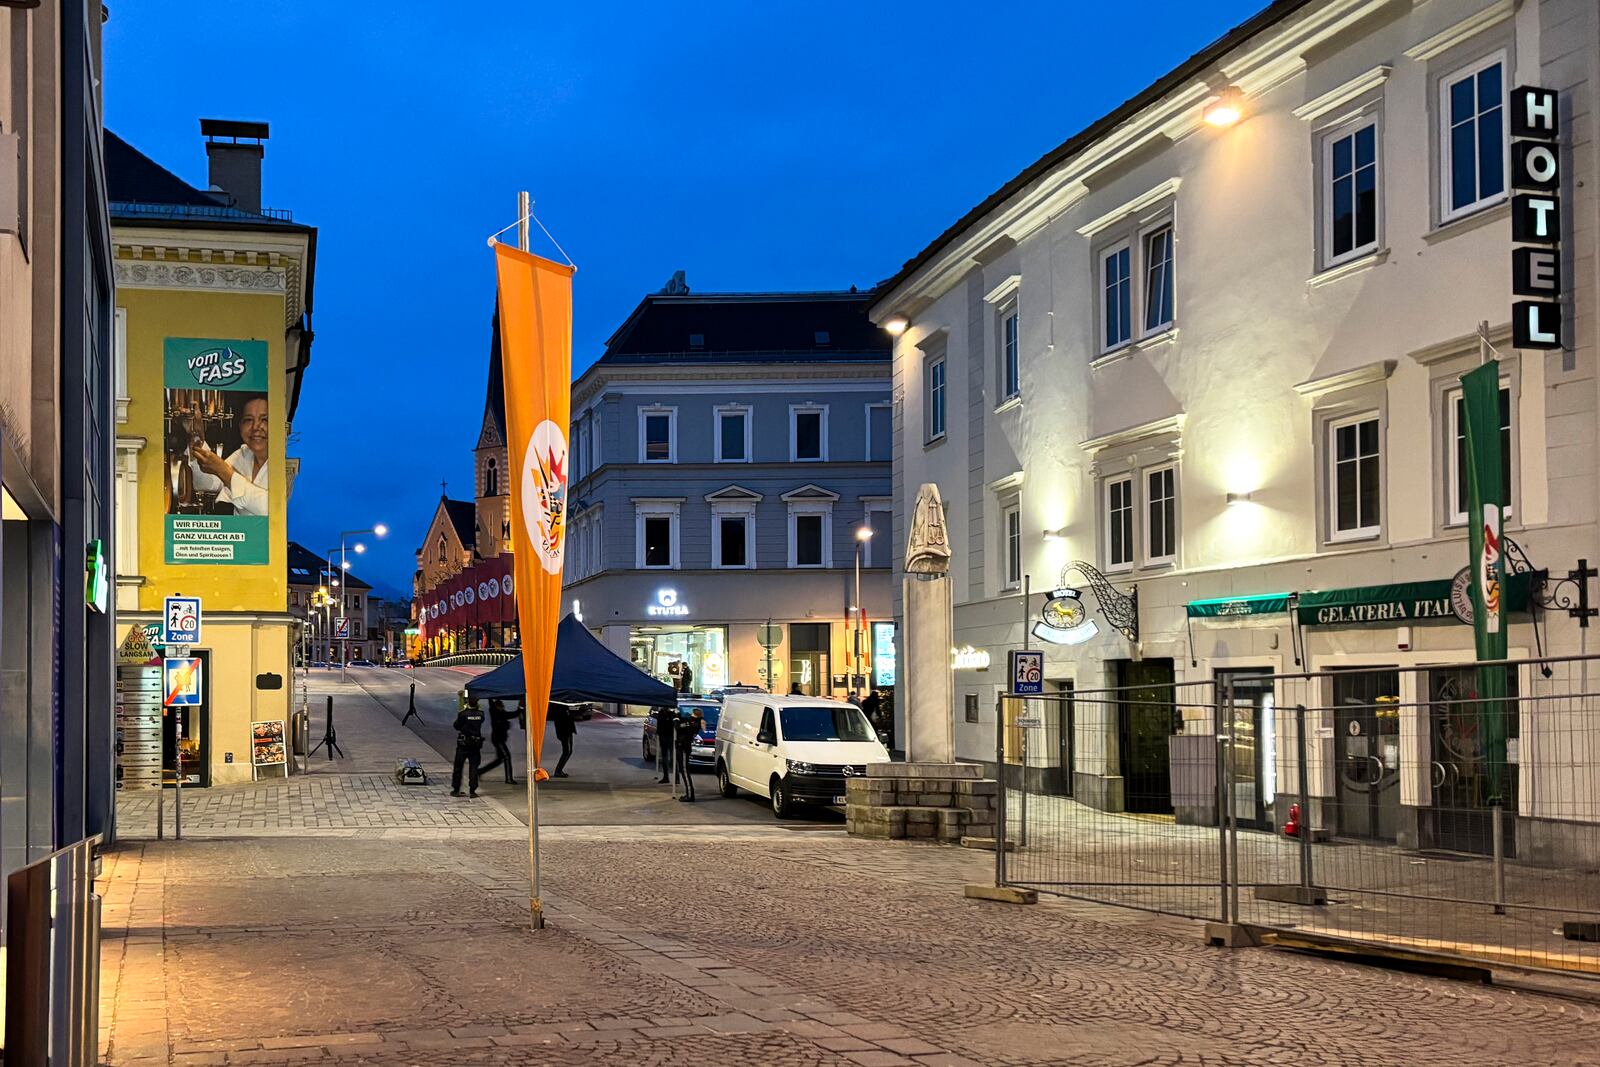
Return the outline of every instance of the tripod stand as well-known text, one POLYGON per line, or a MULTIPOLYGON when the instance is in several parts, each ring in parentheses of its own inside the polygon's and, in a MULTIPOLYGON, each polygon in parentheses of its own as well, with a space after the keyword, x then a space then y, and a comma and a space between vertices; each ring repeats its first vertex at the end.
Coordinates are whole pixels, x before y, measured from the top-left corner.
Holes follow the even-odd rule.
POLYGON ((337 751, 338 758, 345 758, 345 754, 338 744, 333 719, 333 698, 330 694, 327 698, 325 734, 307 756, 308 760, 318 750, 327 745, 328 759, 332 762, 337 751))
POLYGON ((420 715, 417 709, 415 699, 415 691, 416 685, 414 681, 410 685, 408 708, 401 721, 403 727, 409 719, 413 717, 417 718, 420 724, 425 724, 420 715))

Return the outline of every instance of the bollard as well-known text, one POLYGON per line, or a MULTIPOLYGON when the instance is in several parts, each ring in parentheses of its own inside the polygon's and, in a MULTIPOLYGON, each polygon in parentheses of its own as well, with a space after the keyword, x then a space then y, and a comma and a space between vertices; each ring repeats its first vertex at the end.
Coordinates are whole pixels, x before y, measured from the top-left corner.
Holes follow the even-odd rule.
POLYGON ((1492 825, 1492 840, 1495 886, 1495 897, 1494 914, 1501 915, 1506 914, 1503 807, 1497 803, 1491 807, 1492 825))

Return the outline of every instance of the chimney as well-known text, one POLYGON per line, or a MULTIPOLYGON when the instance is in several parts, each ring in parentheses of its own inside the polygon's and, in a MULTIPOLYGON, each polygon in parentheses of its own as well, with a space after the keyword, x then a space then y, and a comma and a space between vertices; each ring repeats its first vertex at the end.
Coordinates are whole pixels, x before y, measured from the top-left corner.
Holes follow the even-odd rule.
POLYGON ((209 164, 209 186, 227 194, 233 206, 254 214, 261 212, 261 162, 264 152, 264 142, 269 136, 267 123, 211 119, 200 119, 201 134, 206 138, 206 148, 209 164))

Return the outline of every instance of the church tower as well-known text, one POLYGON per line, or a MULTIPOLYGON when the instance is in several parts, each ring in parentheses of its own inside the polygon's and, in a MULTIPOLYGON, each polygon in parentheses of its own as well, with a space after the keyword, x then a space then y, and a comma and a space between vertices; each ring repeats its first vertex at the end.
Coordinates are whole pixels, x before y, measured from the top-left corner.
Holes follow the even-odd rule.
POLYGON ((492 322, 486 400, 480 435, 475 448, 476 550, 481 558, 492 558, 511 551, 509 480, 511 476, 506 431, 505 401, 498 310, 497 306, 492 322))

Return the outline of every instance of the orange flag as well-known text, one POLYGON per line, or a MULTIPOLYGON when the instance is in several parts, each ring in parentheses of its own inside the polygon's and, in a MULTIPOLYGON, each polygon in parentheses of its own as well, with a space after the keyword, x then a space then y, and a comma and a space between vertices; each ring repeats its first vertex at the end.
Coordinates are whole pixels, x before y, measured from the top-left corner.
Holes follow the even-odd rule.
POLYGON ((575 269, 496 242, 500 327, 508 435, 516 600, 525 676, 528 727, 535 768, 540 757, 546 721, 560 611, 567 508, 571 346, 571 279, 575 269))

